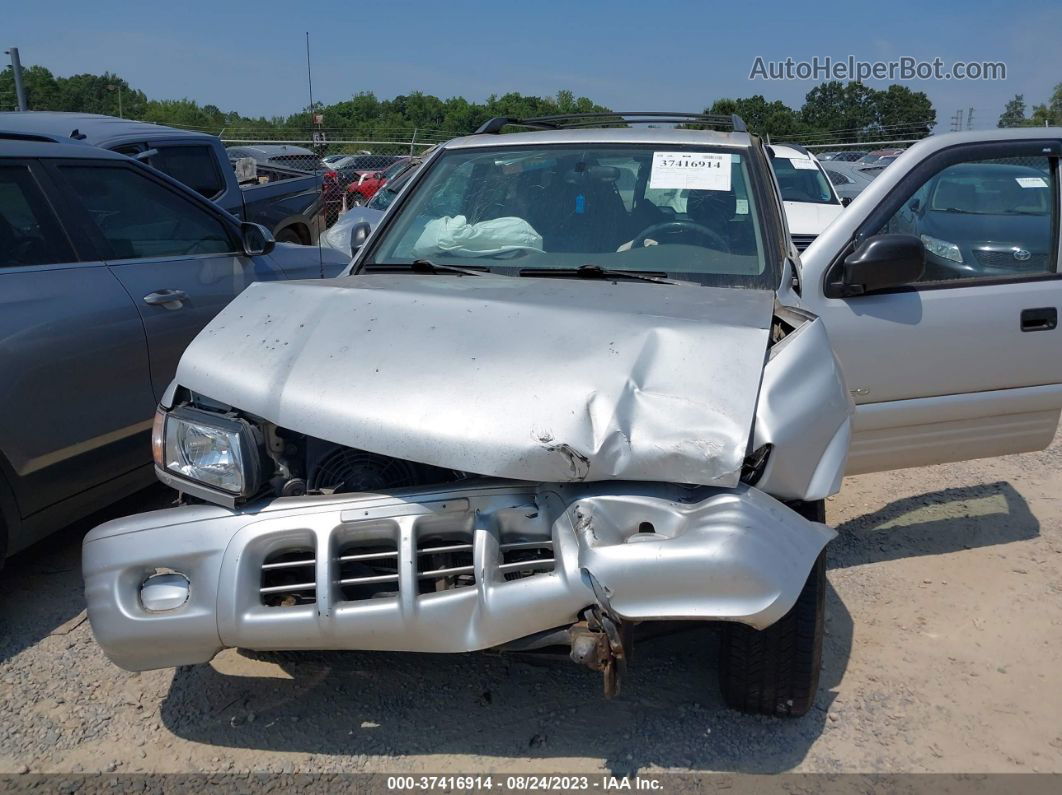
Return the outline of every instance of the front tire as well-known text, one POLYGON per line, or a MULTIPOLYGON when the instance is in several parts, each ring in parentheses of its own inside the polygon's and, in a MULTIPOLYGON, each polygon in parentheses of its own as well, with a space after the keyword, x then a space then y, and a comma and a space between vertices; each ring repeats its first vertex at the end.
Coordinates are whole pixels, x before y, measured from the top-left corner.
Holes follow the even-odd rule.
MULTIPOLYGON (((818 557, 796 602, 787 614, 774 624, 762 630, 735 623, 724 624, 720 645, 720 684, 727 706, 742 712, 787 717, 797 717, 806 714, 814 703, 820 675, 825 616, 825 549, 818 557)), ((819 521, 824 511, 813 502, 793 508, 810 520, 819 521)))
POLYGON ((299 233, 294 228, 289 227, 280 231, 275 238, 277 242, 303 244, 303 240, 299 233))

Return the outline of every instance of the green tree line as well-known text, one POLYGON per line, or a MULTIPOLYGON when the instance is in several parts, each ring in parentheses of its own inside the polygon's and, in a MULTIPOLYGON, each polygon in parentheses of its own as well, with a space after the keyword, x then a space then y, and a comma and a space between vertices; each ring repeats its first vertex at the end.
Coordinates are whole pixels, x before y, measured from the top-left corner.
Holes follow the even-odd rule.
MULTIPOLYGON (((304 139, 312 125, 312 112, 321 113, 330 136, 369 140, 382 138, 407 139, 417 131, 422 141, 468 133, 493 116, 527 117, 572 112, 605 112, 608 108, 564 89, 551 97, 526 96, 515 92, 490 96, 485 102, 473 102, 461 97, 442 99, 419 91, 382 100, 370 92, 355 93, 350 99, 329 105, 320 104, 286 116, 250 117, 189 99, 153 99, 114 73, 57 76, 43 66, 35 65, 22 70, 29 109, 99 113, 176 126, 194 128, 231 138, 266 139, 304 139)), ((716 99, 705 111, 716 114, 739 113, 752 131, 775 140, 796 140, 808 143, 834 143, 924 137, 936 123, 936 113, 927 95, 896 84, 880 91, 858 83, 822 83, 809 91, 801 108, 792 108, 780 101, 768 101, 762 96, 716 99)), ((0 109, 14 109, 15 97, 11 67, 0 72, 0 109)))
POLYGON ((1062 126, 1062 82, 1055 86, 1050 98, 1046 103, 1034 105, 1031 116, 1027 116, 1024 96, 1020 93, 1007 103, 998 121, 998 128, 1013 127, 1034 126, 1038 127, 1049 126, 1062 126))

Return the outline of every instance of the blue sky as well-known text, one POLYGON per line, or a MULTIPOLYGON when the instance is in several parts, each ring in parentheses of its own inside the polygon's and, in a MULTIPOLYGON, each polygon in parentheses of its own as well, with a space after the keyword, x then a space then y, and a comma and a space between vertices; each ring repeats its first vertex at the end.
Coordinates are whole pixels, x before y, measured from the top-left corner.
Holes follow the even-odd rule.
POLYGON ((974 127, 993 126, 1007 99, 1022 92, 1029 104, 1044 101, 1062 77, 1062 5, 1056 0, 945 0, 864 5, 854 1, 807 4, 769 0, 716 4, 686 0, 537 0, 533 2, 387 2, 257 0, 253 3, 186 2, 166 4, 160 13, 150 4, 111 1, 24 3, 13 2, 3 16, 3 47, 19 46, 24 64, 43 64, 58 74, 115 71, 154 98, 191 98, 251 115, 288 114, 306 105, 304 31, 311 32, 315 97, 329 104, 364 90, 385 98, 417 89, 444 97, 459 95, 475 100, 512 90, 545 96, 565 87, 617 109, 699 110, 720 96, 745 96, 758 93, 797 106, 816 81, 769 82, 747 79, 756 55, 775 60, 823 57, 886 60, 908 55, 922 59, 1006 61, 1009 69, 1006 81, 913 81, 907 85, 930 94, 943 131, 955 109, 975 107, 974 127))

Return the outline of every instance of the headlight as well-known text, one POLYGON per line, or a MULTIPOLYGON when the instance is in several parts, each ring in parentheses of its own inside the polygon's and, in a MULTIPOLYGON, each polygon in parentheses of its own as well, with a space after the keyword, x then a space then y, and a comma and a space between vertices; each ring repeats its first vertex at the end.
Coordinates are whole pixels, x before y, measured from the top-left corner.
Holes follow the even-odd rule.
POLYGON ((959 263, 963 262, 962 256, 959 247, 953 243, 922 234, 920 237, 928 252, 938 257, 959 263))
POLYGON ((236 495, 249 496, 257 491, 260 471, 258 448, 249 424, 242 420, 230 418, 182 406, 171 412, 158 411, 153 430, 153 449, 156 465, 173 475, 236 495))

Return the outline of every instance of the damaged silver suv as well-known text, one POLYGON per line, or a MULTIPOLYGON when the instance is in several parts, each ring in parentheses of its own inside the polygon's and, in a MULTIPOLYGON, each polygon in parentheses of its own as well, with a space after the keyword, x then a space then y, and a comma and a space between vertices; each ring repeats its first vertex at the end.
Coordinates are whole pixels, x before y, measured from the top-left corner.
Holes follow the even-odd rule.
POLYGON ((931 137, 910 148, 800 255, 791 243, 768 148, 736 118, 614 114, 489 121, 477 134, 442 144, 401 192, 375 231, 353 230, 356 255, 347 274, 329 281, 254 283, 190 344, 156 415, 153 440, 157 474, 190 504, 106 523, 85 538, 83 564, 89 615, 97 640, 114 663, 133 670, 204 663, 225 647, 456 652, 558 648, 604 677, 606 695, 617 692, 632 642, 665 622, 715 622, 722 630, 720 673, 726 701, 738 710, 800 716, 815 702, 824 626, 825 548, 835 533, 824 525, 823 501, 848 474, 1040 449, 1052 439, 1062 406, 1062 349, 1058 333, 1060 129, 989 130, 931 137), (980 207, 991 208, 991 223, 976 221, 980 207))

